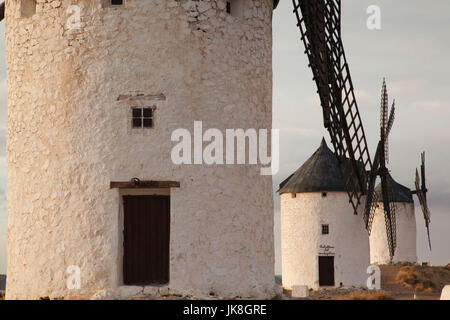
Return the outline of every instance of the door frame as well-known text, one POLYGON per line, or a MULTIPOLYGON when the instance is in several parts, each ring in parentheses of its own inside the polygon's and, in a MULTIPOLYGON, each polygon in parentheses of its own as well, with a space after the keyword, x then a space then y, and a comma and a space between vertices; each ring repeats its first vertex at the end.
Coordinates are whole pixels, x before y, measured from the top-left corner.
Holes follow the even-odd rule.
POLYGON ((318 269, 318 277, 319 287, 335 287, 336 285, 336 281, 335 262, 335 256, 333 255, 327 255, 329 256, 323 255, 319 255, 318 258, 318 265, 317 263, 318 269), (333 277, 333 284, 329 285, 328 284, 322 285, 320 279, 321 281, 320 262, 321 258, 327 258, 332 259, 333 265, 332 273, 333 277))
MULTIPOLYGON (((172 209, 172 199, 171 195, 170 188, 160 188, 156 189, 119 189, 119 215, 118 219, 117 242, 117 256, 116 261, 117 265, 116 278, 116 282, 119 287, 134 287, 124 284, 124 272, 123 268, 124 248, 124 209, 123 196, 169 196, 169 219, 170 231, 172 228, 172 209)), ((172 254, 171 245, 172 238, 169 232, 169 283, 161 285, 157 284, 151 285, 145 285, 145 287, 158 287, 167 286, 170 282, 170 276, 172 272, 172 267, 170 263, 172 254)))

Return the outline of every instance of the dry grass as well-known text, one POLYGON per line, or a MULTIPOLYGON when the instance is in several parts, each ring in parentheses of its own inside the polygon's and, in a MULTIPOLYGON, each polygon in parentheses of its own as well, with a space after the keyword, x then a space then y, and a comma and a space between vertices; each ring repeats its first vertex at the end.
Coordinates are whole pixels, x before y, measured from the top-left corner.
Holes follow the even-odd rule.
POLYGON ((338 297, 337 300, 394 300, 394 298, 389 294, 383 291, 378 291, 373 293, 359 292, 353 292, 347 295, 338 297))
POLYGON ((413 264, 412 263, 405 260, 401 262, 400 265, 403 266, 412 266, 413 264))
POLYGON ((414 289, 415 292, 433 293, 441 291, 445 284, 448 284, 450 281, 450 266, 441 267, 419 266, 406 265, 401 268, 396 277, 397 283, 401 284, 407 287, 414 289))
POLYGON ((408 287, 412 287, 416 286, 419 282, 420 275, 419 274, 415 269, 413 266, 403 266, 399 271, 396 276, 396 282, 403 285, 408 287))

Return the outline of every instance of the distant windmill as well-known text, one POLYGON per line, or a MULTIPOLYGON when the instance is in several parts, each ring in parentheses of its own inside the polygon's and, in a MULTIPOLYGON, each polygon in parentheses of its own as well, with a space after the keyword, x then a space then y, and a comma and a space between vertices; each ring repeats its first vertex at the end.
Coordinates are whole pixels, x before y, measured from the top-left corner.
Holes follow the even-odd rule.
MULTIPOLYGON (((388 94, 385 80, 383 80, 381 95, 380 130, 380 139, 375 160, 374 165, 378 165, 378 174, 375 170, 372 176, 380 176, 381 181, 375 189, 370 188, 368 192, 368 200, 366 204, 366 212, 368 212, 367 229, 369 233, 371 263, 378 264, 386 264, 407 261, 413 263, 417 263, 416 236, 416 223, 413 196, 411 190, 395 181, 387 167, 389 156, 389 137, 394 123, 395 115, 395 100, 390 111, 388 107, 389 103, 388 94), (395 255, 390 248, 395 247, 395 255), (387 243, 385 237, 386 233, 388 236, 387 243), (383 207, 389 206, 386 211, 383 207), (387 195, 388 203, 385 200, 387 195), (390 240, 390 235, 392 235, 392 240, 390 240), (386 214, 388 211, 390 215, 386 214)), ((373 182, 371 179, 370 185, 371 187, 373 182)))
POLYGON ((383 81, 381 96, 380 133, 380 140, 378 145, 369 179, 369 184, 365 212, 365 217, 366 227, 370 234, 376 207, 378 202, 382 202, 384 208, 386 228, 391 259, 394 255, 396 244, 396 232, 395 201, 392 188, 389 177, 389 171, 386 166, 389 158, 388 153, 389 152, 388 141, 389 135, 395 119, 395 99, 389 114, 388 96, 385 79, 383 81), (375 193, 375 183, 378 175, 381 180, 381 194, 375 193))
POLYGON ((417 195, 421 206, 424 218, 427 231, 428 241, 430 250, 432 249, 431 245, 430 230, 429 226, 431 221, 430 213, 427 202, 427 197, 426 195, 428 191, 426 186, 425 173, 425 151, 421 155, 421 168, 420 173, 421 177, 420 179, 418 169, 416 169, 415 180, 415 184, 416 190, 412 191, 412 193, 417 195))
MULTIPOLYGON (((395 193, 398 186, 389 174, 389 171, 386 166, 389 158, 389 145, 388 140, 395 118, 395 99, 388 116, 388 96, 385 79, 383 81, 381 100, 380 131, 380 140, 374 162, 374 167, 379 163, 378 175, 381 177, 381 192, 374 192, 371 179, 369 185, 368 196, 366 204, 366 213, 368 213, 367 228, 370 235, 376 207, 381 197, 384 207, 389 206, 385 211, 385 216, 387 232, 388 236, 389 248, 396 248, 397 243, 396 238, 396 204, 397 198, 395 193), (389 235, 392 235, 392 240, 389 239, 389 235), (385 199, 388 199, 387 203, 385 199)), ((425 179, 425 151, 421 155, 421 166, 420 173, 421 179, 419 176, 419 172, 416 168, 415 183, 416 190, 410 192, 416 194, 420 203, 425 221, 425 225, 427 229, 428 240, 431 251, 431 242, 429 226, 430 222, 430 213, 427 202, 426 195, 427 191, 425 179)), ((390 252, 391 258, 394 252, 390 252)), ((377 174, 374 170, 373 175, 377 174)))

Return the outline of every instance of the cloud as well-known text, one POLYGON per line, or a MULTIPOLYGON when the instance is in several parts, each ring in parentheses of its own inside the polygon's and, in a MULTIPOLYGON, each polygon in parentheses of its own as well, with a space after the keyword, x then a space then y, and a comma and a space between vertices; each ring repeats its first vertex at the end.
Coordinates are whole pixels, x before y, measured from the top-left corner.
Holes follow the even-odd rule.
POLYGON ((443 112, 449 112, 450 110, 450 101, 437 99, 428 99, 430 100, 425 100, 413 102, 412 106, 419 111, 424 111, 443 112))
POLYGON ((396 81, 389 83, 388 84, 388 91, 392 97, 392 95, 397 95, 399 96, 411 93, 416 93, 419 89, 423 88, 423 82, 420 80, 403 80, 401 81, 396 81))
POLYGON ((380 99, 377 97, 375 98, 372 93, 366 90, 363 90, 359 89, 361 90, 356 90, 354 91, 356 100, 361 103, 362 102, 371 102, 377 99, 380 99))

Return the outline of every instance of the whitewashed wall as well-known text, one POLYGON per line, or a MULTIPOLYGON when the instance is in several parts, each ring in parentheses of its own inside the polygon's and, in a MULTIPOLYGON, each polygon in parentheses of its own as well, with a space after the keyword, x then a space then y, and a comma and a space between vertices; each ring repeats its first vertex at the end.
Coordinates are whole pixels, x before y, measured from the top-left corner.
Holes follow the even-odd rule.
MULTIPOLYGON (((394 263, 405 261, 413 263, 417 263, 416 238, 416 223, 414 207, 414 203, 396 203, 396 236, 397 246, 393 260, 394 263)), ((384 215, 383 204, 379 202, 379 206, 375 212, 370 239, 370 255, 371 263, 376 264, 390 264, 390 257, 386 233, 385 220, 384 215)))
POLYGON ((126 0, 123 8, 102 8, 100 0, 78 0, 81 11, 81 29, 69 31, 66 26, 70 1, 37 0, 37 11, 31 18, 20 18, 19 1, 8 1, 6 34, 9 114, 7 138, 8 216, 8 266, 7 299, 35 299, 46 296, 72 298, 128 297, 144 293, 205 296, 212 293, 219 297, 269 298, 275 294, 274 271, 272 178, 260 176, 259 166, 175 166, 170 159, 172 130, 184 127, 192 132, 194 120, 202 120, 205 128, 272 128, 272 0, 248 0, 240 17, 232 17, 225 12, 225 1, 126 0), (120 191, 108 189, 110 181, 128 181, 133 177, 148 180, 173 180, 181 182, 181 188, 171 190, 171 207, 170 284, 162 288, 122 287, 120 281, 120 191), (142 132, 130 129, 130 106, 156 106, 155 128, 142 132), (81 290, 67 290, 65 270, 70 264, 81 267, 81 290))
POLYGON ((318 257, 323 250, 320 246, 331 246, 335 257, 335 283, 337 287, 342 283, 345 287, 366 285, 367 277, 366 271, 369 264, 369 242, 368 235, 364 227, 362 215, 354 215, 346 192, 327 192, 327 197, 322 197, 322 192, 312 192, 310 193, 298 193, 294 199, 291 194, 281 194, 281 226, 282 274, 283 286, 289 289, 294 285, 306 285, 311 288, 319 289, 319 278, 318 257), (321 224, 329 224, 330 234, 322 235, 321 224))

